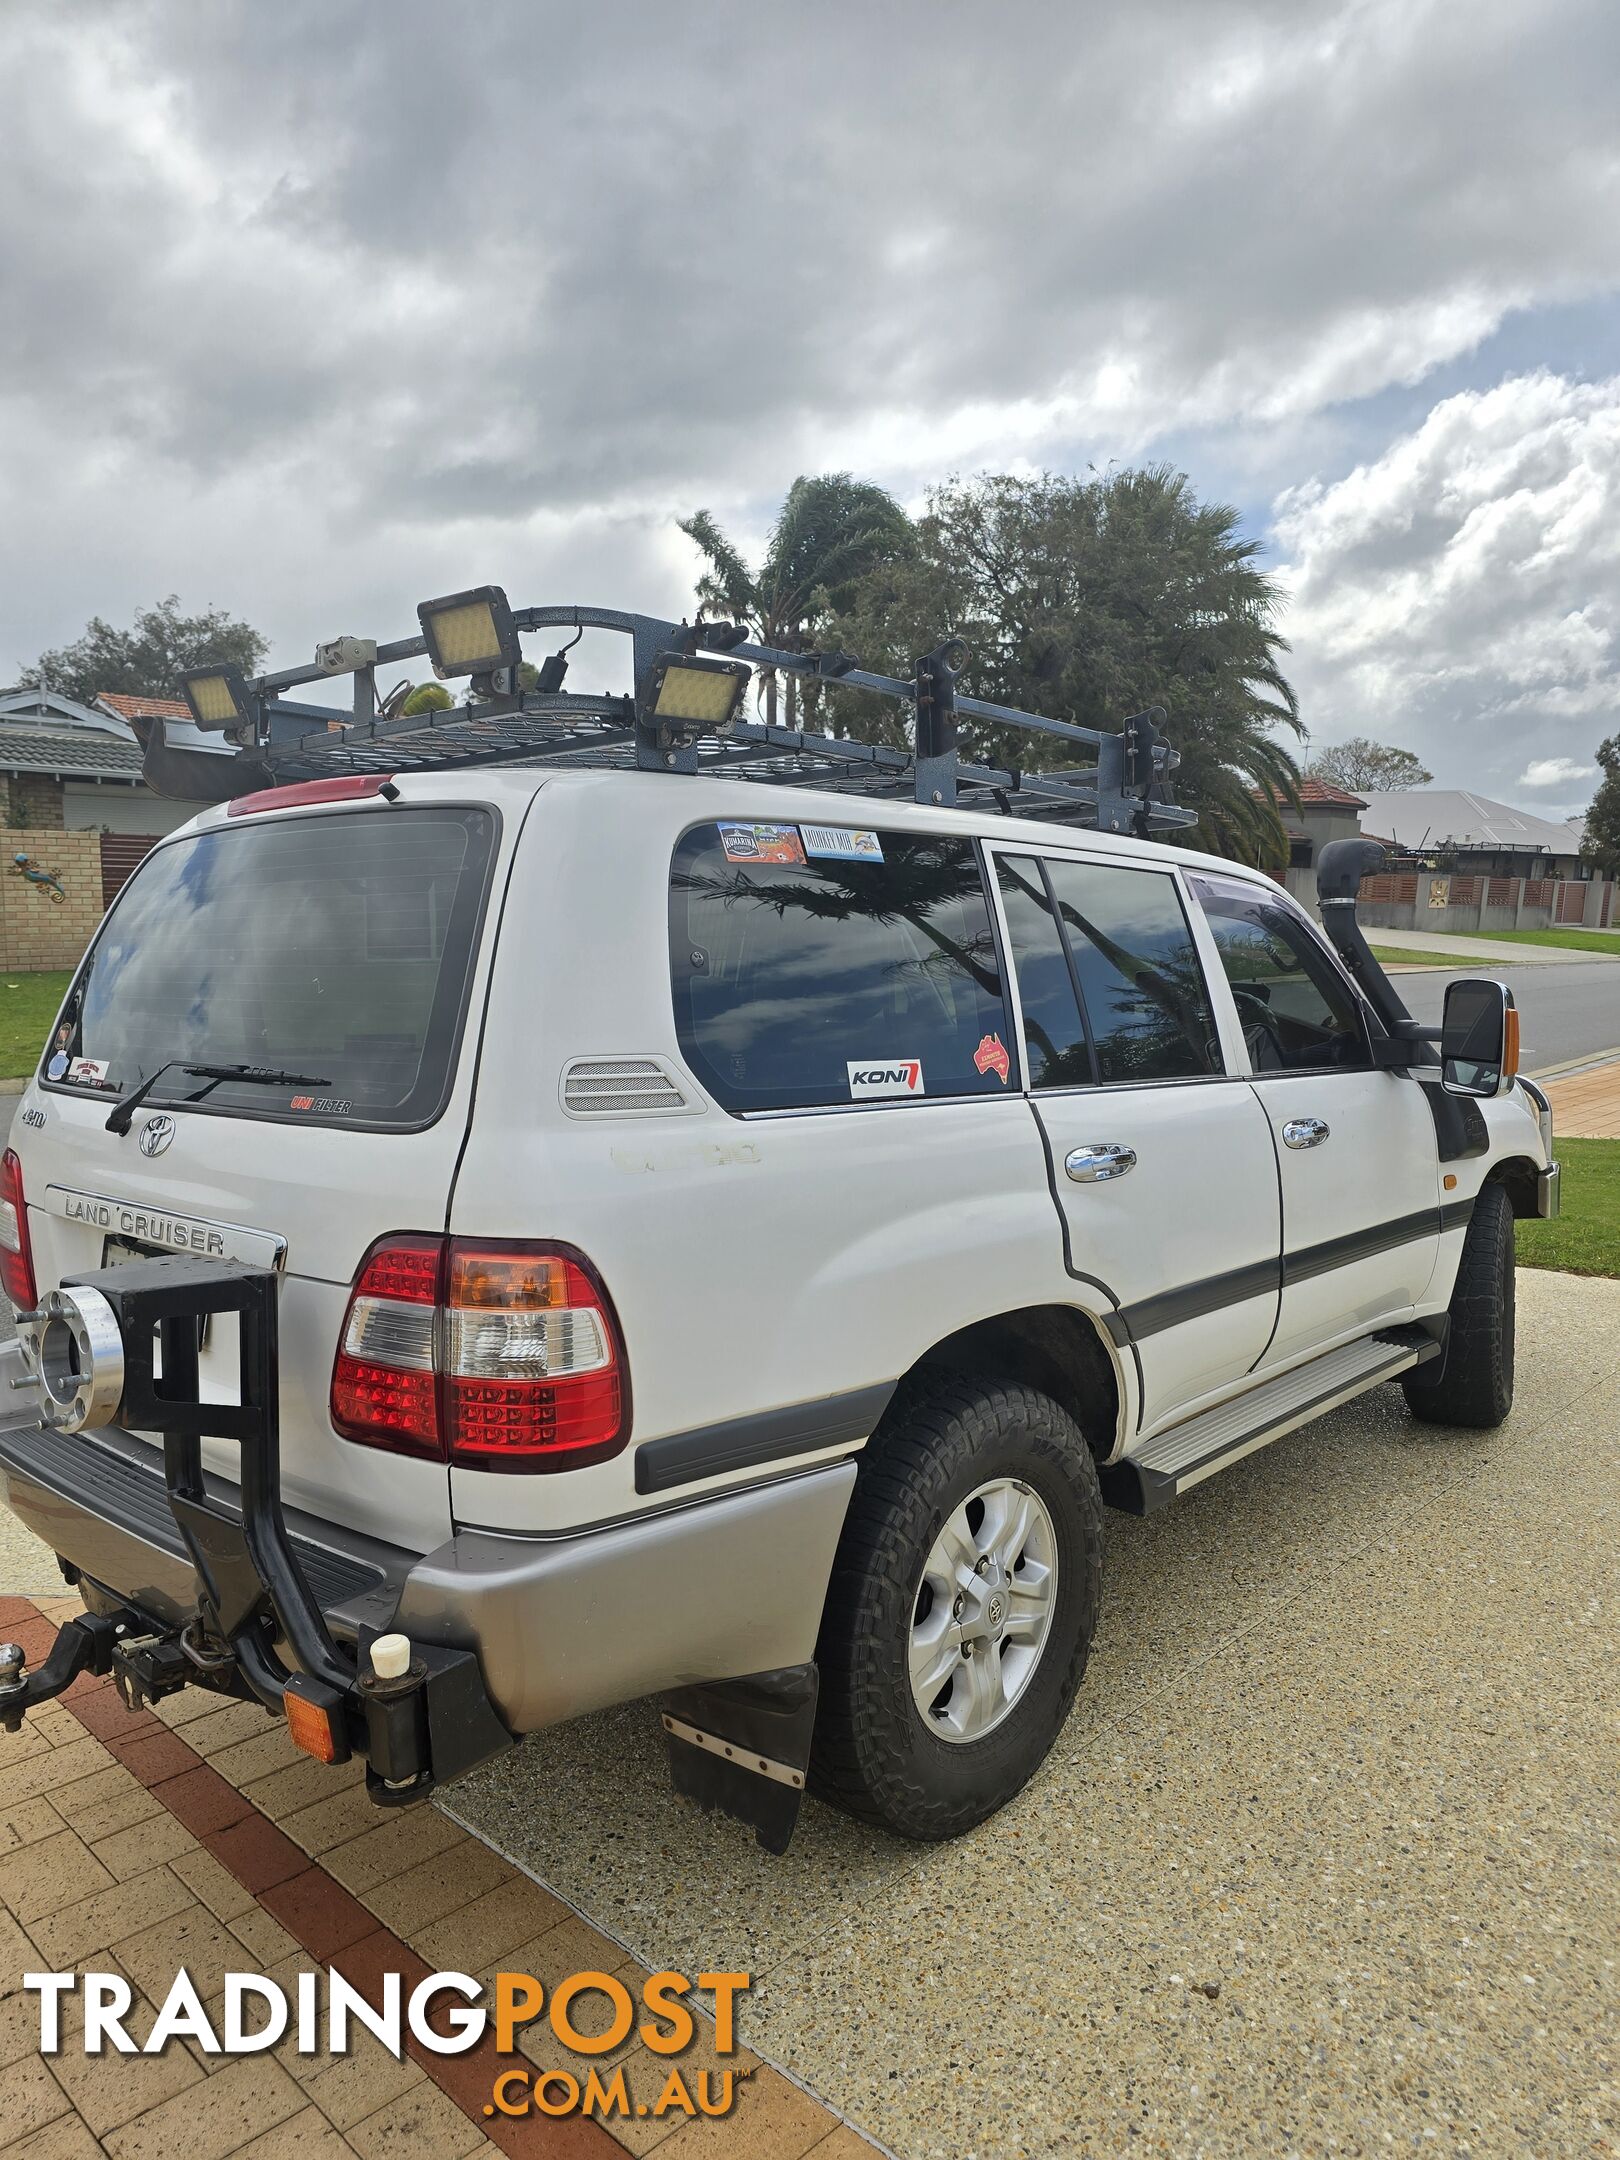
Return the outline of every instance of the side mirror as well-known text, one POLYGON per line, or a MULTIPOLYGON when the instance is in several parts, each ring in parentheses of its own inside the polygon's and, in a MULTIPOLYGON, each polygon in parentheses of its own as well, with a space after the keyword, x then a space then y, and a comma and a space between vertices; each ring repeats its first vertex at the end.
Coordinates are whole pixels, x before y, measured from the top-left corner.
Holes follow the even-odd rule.
POLYGON ((1449 984, 1445 995, 1441 1044, 1443 1087, 1450 1093, 1487 1099, 1504 1093, 1513 1085, 1518 1066, 1519 1022, 1511 991, 1502 983, 1481 979, 1463 979, 1449 984))

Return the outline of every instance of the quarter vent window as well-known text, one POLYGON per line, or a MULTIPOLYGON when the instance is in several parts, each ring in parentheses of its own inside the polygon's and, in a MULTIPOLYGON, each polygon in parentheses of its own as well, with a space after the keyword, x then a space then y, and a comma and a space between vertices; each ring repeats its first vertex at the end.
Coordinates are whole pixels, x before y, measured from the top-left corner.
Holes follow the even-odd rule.
POLYGON ((650 1057, 575 1059, 564 1070, 563 1101, 566 1111, 575 1116, 606 1116, 659 1112, 675 1112, 697 1108, 660 1061, 650 1057))

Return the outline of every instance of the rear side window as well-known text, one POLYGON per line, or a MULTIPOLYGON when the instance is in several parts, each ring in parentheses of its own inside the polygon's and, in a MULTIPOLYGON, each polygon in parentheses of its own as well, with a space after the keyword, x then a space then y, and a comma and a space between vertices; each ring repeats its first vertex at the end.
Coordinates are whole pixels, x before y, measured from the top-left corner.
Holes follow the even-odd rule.
POLYGON ((688 1059, 717 1102, 739 1111, 1004 1093, 1017 1084, 994 935, 974 843, 954 837, 725 822, 702 825, 681 840, 671 871, 671 960, 678 1033, 688 1059))
POLYGON ((495 824, 484 809, 400 809, 250 823, 211 831, 155 849, 125 886, 92 948, 46 1056, 42 1078, 108 1095, 126 1093, 168 1064, 148 1100, 316 1123, 403 1127, 430 1122, 446 1097, 488 880, 495 824), (299 1076, 297 1084, 212 1080, 186 1073, 193 1064, 244 1065, 299 1076))
POLYGON ((1026 1019, 1026 1033, 1036 1086, 1139 1083, 1194 1077, 1222 1071, 1216 1027, 1192 935, 1173 880, 1162 872, 1056 859, 1011 858, 1002 865, 1002 879, 1026 1019))

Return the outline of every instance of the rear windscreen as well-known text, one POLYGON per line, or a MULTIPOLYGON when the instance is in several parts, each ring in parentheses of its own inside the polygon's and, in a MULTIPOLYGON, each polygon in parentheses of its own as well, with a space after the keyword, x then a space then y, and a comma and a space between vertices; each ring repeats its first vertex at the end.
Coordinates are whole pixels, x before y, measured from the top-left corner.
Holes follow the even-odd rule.
POLYGON ((124 1095, 168 1065, 147 1101, 325 1123, 406 1127, 431 1121, 447 1097, 494 842, 494 818, 485 810, 421 808, 278 820, 215 830, 154 850, 124 888, 91 950, 42 1063, 42 1079, 108 1096, 124 1095), (186 1070, 193 1065, 253 1067, 260 1079, 206 1077, 186 1070))

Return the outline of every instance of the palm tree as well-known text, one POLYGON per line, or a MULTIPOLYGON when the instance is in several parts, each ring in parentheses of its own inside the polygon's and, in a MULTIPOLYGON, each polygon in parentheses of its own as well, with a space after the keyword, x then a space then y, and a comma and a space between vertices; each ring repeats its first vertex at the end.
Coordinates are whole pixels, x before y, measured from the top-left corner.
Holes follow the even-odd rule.
MULTIPOLYGON (((700 605, 746 625, 761 643, 786 650, 800 649, 809 634, 847 602, 864 576, 909 554, 916 538, 909 517, 885 490, 842 473, 796 477, 780 509, 758 572, 752 571, 706 509, 680 521, 680 529, 699 546, 708 564, 695 589, 700 605)), ((774 723, 778 715, 776 671, 765 671, 766 718, 774 723)), ((797 712, 797 677, 788 676, 788 725, 794 725, 797 712)))
MULTIPOLYGON (((997 702, 1106 731, 1155 703, 1167 711, 1164 733, 1183 759, 1175 794, 1200 814, 1193 843, 1277 870, 1288 860, 1280 807, 1297 802, 1299 773, 1285 738, 1302 733, 1296 697, 1281 668, 1288 648, 1276 625, 1282 597, 1229 506, 1199 502, 1184 475, 1165 465, 1087 477, 983 475, 934 490, 911 556, 864 579, 827 633, 874 665, 899 673, 949 631, 962 635, 972 652, 967 687, 997 702)), ((988 726, 963 726, 964 744, 994 764, 1060 766, 1076 762, 1067 745, 988 726)), ((879 716, 878 732, 898 726, 879 716)))

